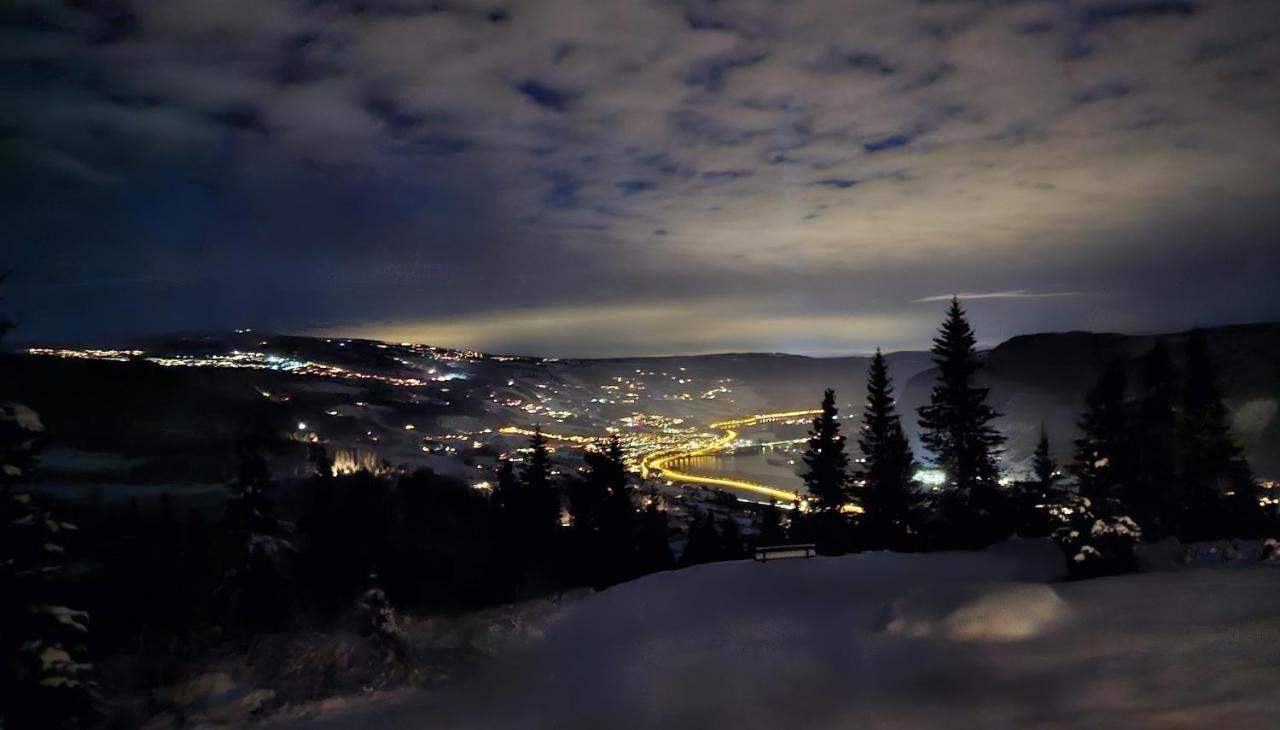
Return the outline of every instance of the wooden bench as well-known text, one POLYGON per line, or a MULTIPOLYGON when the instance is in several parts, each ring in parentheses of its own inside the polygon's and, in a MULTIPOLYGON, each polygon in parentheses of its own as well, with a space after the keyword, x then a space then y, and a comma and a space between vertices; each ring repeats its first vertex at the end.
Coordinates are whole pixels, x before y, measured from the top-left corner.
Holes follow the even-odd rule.
POLYGON ((811 544, 799 544, 795 545, 770 546, 755 548, 755 560, 763 563, 770 560, 800 558, 810 558, 816 555, 815 546, 811 544))

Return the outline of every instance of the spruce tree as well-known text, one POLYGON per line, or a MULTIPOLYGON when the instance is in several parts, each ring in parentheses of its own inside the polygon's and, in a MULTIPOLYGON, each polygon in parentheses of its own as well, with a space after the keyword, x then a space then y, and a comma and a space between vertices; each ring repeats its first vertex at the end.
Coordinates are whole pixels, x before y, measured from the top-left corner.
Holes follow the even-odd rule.
POLYGON ((1135 466, 1134 477, 1124 500, 1148 537, 1155 539, 1179 532, 1179 520, 1188 496, 1181 478, 1181 455, 1178 449, 1178 434, 1180 430, 1179 386, 1177 374, 1167 342, 1161 337, 1140 361, 1141 387, 1136 403, 1135 436, 1135 466))
POLYGON ((1050 490, 1059 477, 1057 465, 1051 454, 1048 434, 1043 422, 1040 429, 1040 437, 1034 452, 1032 467, 1036 480, 1044 490, 1050 490))
POLYGON ((828 388, 824 394, 820 413, 814 418, 803 459, 808 469, 803 477, 815 509, 821 512, 836 512, 850 500, 847 490, 849 461, 845 449, 845 438, 840 432, 834 391, 828 388))
POLYGON ((546 439, 539 426, 535 428, 530 440, 530 456, 523 473, 522 500, 520 516, 524 529, 525 549, 529 550, 534 564, 541 563, 544 568, 549 567, 555 557, 556 541, 560 524, 560 501, 558 492, 552 481, 550 454, 546 439))
POLYGON ((626 580, 635 576, 637 571, 636 550, 637 514, 634 501, 634 490, 630 483, 619 437, 615 434, 610 436, 607 445, 601 453, 603 457, 597 466, 606 488, 605 499, 602 510, 601 529, 605 556, 609 563, 613 581, 626 580))
POLYGON ((538 532, 553 532, 560 521, 560 504, 552 479, 549 447, 546 438, 542 433, 540 427, 536 426, 530 441, 530 457, 523 474, 524 480, 523 488, 529 518, 538 532))
POLYGON ((515 516, 519 510, 521 488, 512 463, 509 458, 504 458, 499 462, 496 478, 496 483, 493 493, 492 504, 498 528, 514 528, 515 516))
MULTIPOLYGON (((97 697, 91 664, 86 661, 90 614, 69 606, 67 586, 63 579, 67 561, 66 537, 78 527, 62 518, 48 505, 25 487, 38 467, 37 454, 46 437, 44 425, 35 410, 18 403, 4 403, 0 405, 0 728, 77 728, 97 725, 97 697)), ((14 324, 0 314, 0 341, 14 324)), ((8 274, 0 271, 0 284, 8 274)))
POLYGON ((720 559, 720 553, 721 543, 713 515, 696 511, 691 515, 686 544, 681 557, 681 564, 686 566, 712 562, 720 559))
POLYGON ((1142 538, 1142 529, 1127 515, 1128 507, 1122 500, 1134 478, 1135 461, 1130 420, 1126 406, 1127 380, 1123 363, 1117 360, 1107 364, 1094 387, 1086 395, 1086 407, 1079 422, 1080 437, 1075 441, 1074 462, 1071 469, 1077 480, 1077 492, 1059 494, 1051 509, 1059 524, 1052 535, 1064 548, 1071 560, 1069 566, 1073 576, 1088 577, 1126 572, 1135 566, 1134 545, 1142 538))
POLYGON ((312 470, 314 476, 324 479, 328 479, 334 477, 333 462, 328 452, 323 443, 316 442, 308 444, 308 457, 312 470))
POLYGON ((1182 455, 1187 496, 1181 536, 1188 540, 1230 537, 1258 537, 1263 527, 1263 513, 1258 503, 1259 489, 1242 449, 1235 443, 1231 434, 1230 417, 1219 390, 1216 374, 1203 330, 1192 330, 1188 342, 1186 375, 1182 396, 1184 411, 1179 438, 1178 452, 1182 455))
POLYGON ((869 368, 867 383, 867 396, 859 442, 859 447, 864 457, 860 502, 865 512, 863 524, 867 526, 869 543, 872 547, 890 549, 902 547, 909 532, 909 520, 913 497, 912 479, 915 468, 914 457, 895 408, 892 383, 884 357, 878 348, 869 368))
POLYGON ((639 516, 637 531, 637 561, 639 574, 646 574, 671 569, 674 565, 669 540, 669 525, 666 512, 660 508, 656 494, 650 496, 649 502, 639 516))
POLYGON ((1048 511, 1059 498, 1057 484, 1061 477, 1051 453, 1048 433, 1042 423, 1032 462, 1033 479, 1015 483, 1013 495, 1016 533, 1024 537, 1043 537, 1049 535, 1053 525, 1048 511))
POLYGON ((620 442, 617 436, 613 434, 603 448, 588 450, 585 456, 585 478, 570 490, 570 500, 574 531, 580 549, 586 551, 583 561, 590 563, 588 580, 600 587, 633 577, 635 569, 635 537, 636 515, 620 442))
POLYGON ((89 614, 67 606, 63 572, 66 566, 66 538, 75 526, 59 518, 49 506, 23 487, 36 468, 35 453, 43 437, 43 426, 38 416, 24 405, 0 403, 0 727, 76 727, 92 725, 96 698, 90 664, 85 661, 89 614))
POLYGON ((755 524, 755 533, 754 543, 755 547, 776 546, 786 543, 786 537, 781 520, 781 510, 775 504, 771 504, 761 509, 757 516, 755 524))
POLYGON ((493 538, 491 544, 491 568, 496 591, 501 599, 510 599, 518 594, 527 566, 527 548, 522 517, 524 500, 522 486, 510 459, 503 458, 499 463, 491 505, 493 538))
POLYGON ((1076 478, 1080 495, 1094 501, 1119 500, 1133 477, 1132 441, 1126 407, 1127 380, 1123 362, 1113 361, 1105 367, 1096 384, 1085 396, 1086 408, 1078 424, 1081 435, 1075 442, 1073 472, 1076 478))
POLYGON ((746 552, 737 520, 731 515, 721 521, 719 530, 720 554, 722 560, 738 560, 746 557, 746 552))
POLYGON ((982 366, 976 352, 976 337, 958 300, 954 297, 931 350, 938 375, 928 404, 919 409, 922 442, 932 452, 935 464, 945 473, 944 518, 950 527, 968 533, 967 542, 979 542, 991 535, 982 535, 986 528, 953 523, 975 521, 989 525, 1000 503, 998 451, 1005 439, 991 424, 999 415, 987 402, 988 389, 974 385, 973 378, 982 366))
POLYGON ((238 439, 236 449, 238 459, 237 478, 227 499, 225 517, 227 533, 233 541, 234 566, 227 583, 232 619, 250 629, 278 626, 287 614, 290 592, 287 582, 289 572, 287 565, 295 549, 289 537, 291 526, 279 519, 270 493, 272 482, 268 465, 261 453, 261 438, 247 433, 238 439))

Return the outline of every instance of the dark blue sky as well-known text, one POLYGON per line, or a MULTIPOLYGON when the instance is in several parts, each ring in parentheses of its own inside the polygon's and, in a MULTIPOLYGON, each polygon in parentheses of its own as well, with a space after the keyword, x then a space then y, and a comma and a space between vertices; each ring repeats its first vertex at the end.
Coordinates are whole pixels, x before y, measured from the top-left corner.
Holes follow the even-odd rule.
POLYGON ((254 0, 71 3, 15 0, 0 10, 0 214, 15 339, 100 343, 165 331, 237 327, 364 336, 554 355, 651 354, 745 349, 827 353, 924 347, 943 307, 935 298, 963 293, 987 343, 1021 332, 1078 328, 1147 332, 1280 317, 1280 15, 1269 0, 1202 3, 1156 0, 615 2, 596 0, 477 2, 254 0))

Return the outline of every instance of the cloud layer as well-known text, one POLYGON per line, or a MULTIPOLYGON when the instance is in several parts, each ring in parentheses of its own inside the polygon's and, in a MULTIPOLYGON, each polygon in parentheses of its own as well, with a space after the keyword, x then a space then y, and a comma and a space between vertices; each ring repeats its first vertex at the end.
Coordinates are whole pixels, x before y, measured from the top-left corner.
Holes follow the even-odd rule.
POLYGON ((792 348, 795 322, 844 322, 812 348, 827 351, 925 343, 938 292, 968 292, 991 340, 1031 328, 1167 329, 1221 321, 1280 317, 1280 302, 1268 290, 1280 271, 1280 219, 1273 202, 1280 193, 1280 18, 1268 0, 1204 3, 1139 0, 678 2, 318 0, 181 0, 76 4, 18 0, 0 14, 3 221, 16 243, 13 303, 30 336, 85 338, 131 332, 251 323, 260 327, 429 336, 451 317, 493 350, 536 345, 501 325, 507 312, 536 309, 561 318, 552 353, 792 348), (673 309, 700 313, 706 335, 693 339, 664 327, 611 330, 608 317, 673 309), (899 322, 891 335, 868 323, 899 322))

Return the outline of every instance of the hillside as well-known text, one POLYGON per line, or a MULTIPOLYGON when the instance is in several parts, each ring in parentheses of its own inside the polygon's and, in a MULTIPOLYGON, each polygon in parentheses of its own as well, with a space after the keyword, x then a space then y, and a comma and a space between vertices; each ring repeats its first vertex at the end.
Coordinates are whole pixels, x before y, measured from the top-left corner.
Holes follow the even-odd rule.
POLYGON ((1051 545, 1005 543, 983 553, 877 554, 766 563, 728 562, 657 574, 610 589, 568 607, 529 648, 504 654, 478 675, 365 710, 312 716, 304 726, 318 728, 720 728, 742 730, 787 728, 1198 727, 1267 727, 1280 709, 1274 688, 1280 678, 1274 655, 1280 644, 1280 570, 1272 566, 1204 569, 1063 583, 1051 582, 1062 560, 1051 545))
MULTIPOLYGON (((987 353, 986 366, 980 377, 991 387, 994 406, 1006 416, 1000 422, 1009 439, 1008 456, 1015 463, 1026 460, 1033 449, 1042 420, 1053 438, 1059 460, 1067 459, 1084 395, 1108 363, 1117 359, 1127 362, 1131 384, 1141 382, 1136 361, 1153 346, 1157 337, 1073 332, 1019 336, 1004 342, 987 353)), ((1222 391, 1233 416, 1235 430, 1260 475, 1280 475, 1280 323, 1209 328, 1205 330, 1222 391)), ((927 402, 933 374, 927 370, 911 377, 901 395, 901 405, 908 410, 927 402)), ((1188 334, 1165 335, 1176 364, 1184 361, 1188 334)))
MULTIPOLYGON (((447 470, 466 468, 510 444, 497 431, 510 425, 592 437, 621 424, 639 434, 654 429, 632 421, 636 415, 682 420, 683 428, 697 430, 716 420, 755 413, 813 407, 826 387, 834 388, 847 418, 858 418, 868 357, 815 358, 780 354, 745 354, 593 360, 521 358, 358 340, 339 340, 245 334, 155 339, 137 345, 152 359, 204 367, 161 367, 138 356, 123 362, 14 355, 0 356, 0 400, 24 401, 45 416, 52 438, 46 458, 49 470, 66 478, 167 482, 216 481, 225 477, 230 443, 246 422, 264 423, 284 432, 301 423, 334 447, 393 463, 447 470), (239 367, 247 352, 277 359, 293 370, 239 367), (465 449, 450 437, 482 445, 465 449)), ((1117 357, 1131 363, 1152 345, 1154 337, 1073 332, 1019 336, 988 350, 981 378, 991 387, 994 404, 1005 416, 999 423, 1009 437, 1005 462, 1014 473, 1024 468, 1042 422, 1049 428, 1059 460, 1067 459, 1083 397, 1104 365, 1117 357)), ((1207 329, 1209 342, 1238 434, 1260 476, 1273 477, 1280 473, 1280 323, 1207 329)), ((902 352, 888 355, 909 436, 916 437, 915 409, 927 400, 933 378, 928 353, 902 352)), ((291 469, 305 468, 305 448, 280 455, 291 469)), ((1169 335, 1174 358, 1182 359, 1187 335, 1169 335)))

